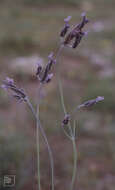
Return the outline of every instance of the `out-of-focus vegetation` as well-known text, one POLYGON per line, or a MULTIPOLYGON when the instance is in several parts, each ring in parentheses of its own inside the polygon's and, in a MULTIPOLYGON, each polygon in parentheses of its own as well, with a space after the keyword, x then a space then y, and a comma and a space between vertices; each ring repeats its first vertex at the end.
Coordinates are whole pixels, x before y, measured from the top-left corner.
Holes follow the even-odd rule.
MULTIPOLYGON (((82 101, 94 98, 99 95, 105 97, 104 102, 99 104, 88 110, 83 110, 76 114, 78 126, 78 180, 76 180, 76 186, 78 190, 84 189, 87 190, 114 190, 115 184, 115 121, 114 113, 115 111, 115 89, 114 85, 115 81, 115 55, 114 51, 115 47, 115 27, 114 23, 115 13, 115 1, 113 0, 38 0, 0 0, 0 80, 7 76, 14 78, 20 86, 25 88, 29 95, 33 98, 32 101, 34 105, 37 99, 36 90, 38 84, 35 79, 33 69, 31 74, 32 63, 35 64, 36 58, 42 58, 44 63, 47 59, 48 54, 52 51, 56 52, 60 42, 59 37, 60 30, 63 25, 63 19, 69 15, 73 16, 72 17, 71 23, 79 22, 81 13, 85 11, 91 23, 86 28, 89 32, 76 50, 66 48, 60 58, 61 71, 64 90, 65 100, 69 111, 82 102, 82 101)), ((32 116, 27 107, 21 104, 16 103, 13 99, 8 97, 3 90, 0 90, 0 152, 1 174, 16 174, 16 184, 15 189, 23 190, 28 189, 32 190, 36 188, 36 159, 35 134, 35 124, 32 116)), ((41 112, 41 119, 48 136, 54 154, 56 175, 56 189, 67 189, 71 179, 70 176, 72 169, 73 160, 71 152, 71 146, 61 130, 61 121, 63 117, 57 86, 56 77, 46 88, 43 93, 44 98, 40 108, 41 112)), ((49 188, 49 173, 48 160, 46 160, 47 153, 41 140, 41 177, 44 190, 49 188)))

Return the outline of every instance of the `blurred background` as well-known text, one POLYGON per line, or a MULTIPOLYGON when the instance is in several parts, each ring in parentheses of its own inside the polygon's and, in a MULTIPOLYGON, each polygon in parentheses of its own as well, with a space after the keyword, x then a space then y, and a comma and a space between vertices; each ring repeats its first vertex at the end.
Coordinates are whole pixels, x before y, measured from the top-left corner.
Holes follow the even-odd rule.
MULTIPOLYGON (((78 129, 77 132, 78 163, 76 185, 77 190, 115 190, 115 96, 115 55, 114 51, 115 45, 115 0, 19 0, 0 0, 0 82, 7 76, 15 79, 19 87, 23 87, 29 95, 34 106, 37 100, 37 94, 38 83, 34 75, 35 67, 37 62, 47 63, 47 56, 52 51, 56 52, 60 44, 59 33, 63 25, 64 18, 71 14, 72 18, 71 23, 79 23, 81 17, 81 13, 85 11, 90 21, 85 30, 90 32, 82 41, 78 48, 74 50, 66 48, 63 52, 60 58, 61 72, 63 86, 66 106, 69 111, 84 101, 95 98, 99 95, 105 97, 104 102, 98 104, 90 109, 82 111, 76 114, 77 124, 78 129)), ((10 97, 0 88, 0 176, 3 180, 4 175, 16 175, 16 183, 12 190, 37 190, 37 185, 36 154, 35 123, 30 111, 23 103, 19 104, 14 99, 10 97)), ((71 179, 73 163, 72 148, 71 143, 64 135, 60 124, 64 116, 61 107, 56 77, 52 81, 43 91, 43 99, 40 109, 41 113, 40 117, 48 137, 54 155, 55 165, 55 190, 61 190, 68 189, 71 179)), ((46 147, 41 138, 40 142, 41 166, 41 181, 43 190, 50 189, 50 170, 46 147)), ((0 186, 0 190, 8 188, 0 186)))

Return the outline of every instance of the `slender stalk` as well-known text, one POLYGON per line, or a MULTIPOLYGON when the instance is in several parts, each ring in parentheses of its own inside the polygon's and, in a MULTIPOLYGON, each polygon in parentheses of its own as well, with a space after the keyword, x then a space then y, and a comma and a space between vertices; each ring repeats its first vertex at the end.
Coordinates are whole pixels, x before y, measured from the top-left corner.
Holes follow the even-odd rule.
POLYGON ((73 130, 74 138, 76 137, 76 120, 74 120, 73 126, 73 130))
POLYGON ((35 119, 36 119, 36 114, 34 109, 29 99, 30 98, 26 98, 26 102, 32 113, 35 119))
MULTIPOLYGON (((61 102, 62 108, 64 112, 65 116, 67 113, 64 100, 63 89, 61 81, 61 78, 59 70, 59 62, 58 64, 57 73, 57 77, 58 83, 59 91, 61 102)), ((65 46, 61 45, 57 53, 56 57, 56 61, 58 61, 60 55, 64 47, 65 46)), ((70 124, 70 122, 68 126, 69 128, 70 134, 70 138, 73 136, 72 131, 72 129, 70 124)))
POLYGON ((41 82, 40 85, 38 89, 38 100, 37 104, 36 117, 37 118, 36 123, 36 128, 37 126, 36 132, 36 136, 37 150, 37 164, 38 178, 38 189, 41 190, 40 174, 40 144, 39 137, 40 139, 39 130, 39 125, 38 121, 39 117, 39 111, 40 99, 40 95, 42 86, 41 82))
POLYGON ((56 61, 57 61, 64 47, 64 45, 61 45, 58 50, 56 56, 56 61))
POLYGON ((75 138, 72 139, 73 151, 73 155, 74 161, 73 168, 73 172, 72 179, 71 186, 70 190, 73 190, 75 182, 76 173, 77 167, 77 152, 76 147, 75 138))
MULTIPOLYGON (((65 108, 64 98, 62 85, 61 80, 59 74, 58 77, 58 83, 60 96, 61 102, 62 107, 65 115, 67 114, 66 107, 65 108)), ((70 122, 68 125, 70 133, 71 138, 73 135, 72 130, 70 122)))
POLYGON ((76 106, 78 107, 74 108, 74 110, 72 110, 70 114, 74 116, 76 113, 77 112, 79 111, 81 107, 80 106, 76 106))
POLYGON ((39 106, 37 106, 37 114, 36 114, 34 109, 28 98, 27 97, 27 102, 26 100, 27 104, 32 112, 35 118, 36 122, 36 137, 37 151, 37 170, 38 174, 37 172, 38 176, 38 190, 42 189, 41 188, 40 179, 40 159, 39 144, 39 131, 38 118, 39 110, 39 106))
MULTIPOLYGON (((56 69, 57 73, 57 76, 59 89, 60 97, 63 110, 65 115, 67 114, 67 113, 64 101, 63 90, 61 81, 60 77, 59 66, 59 62, 57 65, 57 71, 56 69)), ((56 62, 57 62, 62 51, 64 47, 65 46, 60 46, 57 52, 56 58, 56 62)))
MULTIPOLYGON (((73 167, 73 172, 71 184, 71 188, 69 189, 73 190, 74 186, 76 173, 77 165, 77 153, 75 139, 75 121, 74 124, 74 128, 72 132, 72 128, 70 122, 68 126, 69 127, 70 135, 70 137, 69 135, 71 142, 72 140, 73 150, 73 156, 74 160, 73 167)), ((61 102, 62 107, 65 115, 67 114, 66 107, 65 108, 64 98, 62 85, 61 80, 59 69, 59 62, 58 64, 57 73, 58 83, 60 96, 61 102)), ((56 58, 58 59, 63 48, 63 46, 59 48, 56 58)), ((66 135, 67 137, 67 134, 66 135)))
POLYGON ((34 109, 31 103, 27 97, 27 100, 26 101, 28 106, 32 112, 38 124, 38 126, 43 137, 48 150, 50 160, 51 170, 52 179, 51 183, 52 187, 52 190, 54 190, 54 165, 52 153, 51 149, 49 144, 44 130, 41 124, 39 117, 37 117, 34 109))
POLYGON ((51 179, 52 190, 54 190, 54 164, 52 152, 50 147, 46 136, 43 128, 41 125, 41 123, 39 119, 38 120, 38 124, 43 137, 44 137, 45 143, 46 143, 49 155, 51 167, 51 171, 52 181, 51 179))
POLYGON ((36 127, 37 127, 36 132, 36 136, 37 150, 37 163, 38 177, 38 190, 41 190, 40 175, 40 145, 39 136, 39 132, 38 119, 39 115, 38 117, 39 113, 39 103, 37 106, 37 111, 36 118, 37 116, 36 127))
POLYGON ((64 101, 63 90, 61 80, 59 74, 58 76, 58 83, 60 96, 61 102, 61 103, 65 116, 67 113, 64 101))
POLYGON ((66 136, 71 140, 72 137, 68 134, 64 128, 63 126, 62 128, 66 136))

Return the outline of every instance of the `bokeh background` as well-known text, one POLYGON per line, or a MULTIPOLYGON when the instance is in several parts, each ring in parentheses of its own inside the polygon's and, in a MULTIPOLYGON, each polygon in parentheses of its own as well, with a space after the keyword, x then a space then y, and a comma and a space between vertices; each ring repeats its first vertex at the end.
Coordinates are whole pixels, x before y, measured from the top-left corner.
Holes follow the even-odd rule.
MULTIPOLYGON (((85 100, 94 98, 99 95, 105 97, 105 101, 87 110, 82 111, 76 114, 77 124, 78 129, 77 132, 78 163, 76 185, 77 190, 115 190, 115 95, 115 51, 114 53, 115 45, 115 0, 0 0, 0 82, 7 76, 14 78, 19 86, 25 88, 31 98, 32 103, 35 105, 37 100, 37 89, 39 84, 34 75, 36 63, 39 61, 46 63, 48 54, 52 51, 56 52, 60 42, 59 37, 59 33, 63 25, 63 19, 69 15, 73 16, 72 17, 71 23, 76 23, 80 21, 82 12, 86 12, 90 22, 86 28, 90 32, 82 41, 77 49, 65 49, 60 57, 61 73, 64 91, 65 100, 68 111, 69 111, 85 100)), ((20 190, 37 190, 37 185, 36 154, 35 123, 33 117, 25 104, 20 104, 10 97, 0 88, 0 175, 3 179, 3 175, 16 175, 16 185, 11 189, 20 190)), ((68 189, 71 179, 73 163, 72 148, 71 143, 64 135, 60 124, 63 117, 56 77, 52 81, 43 91, 43 100, 40 108, 41 114, 41 120, 47 134, 54 155, 55 165, 55 190, 61 190, 68 189)), ((49 189, 50 185, 50 171, 47 150, 42 139, 40 140, 41 168, 41 180, 43 190, 49 189)), ((8 189, 5 187, 1 186, 0 189, 8 189)))

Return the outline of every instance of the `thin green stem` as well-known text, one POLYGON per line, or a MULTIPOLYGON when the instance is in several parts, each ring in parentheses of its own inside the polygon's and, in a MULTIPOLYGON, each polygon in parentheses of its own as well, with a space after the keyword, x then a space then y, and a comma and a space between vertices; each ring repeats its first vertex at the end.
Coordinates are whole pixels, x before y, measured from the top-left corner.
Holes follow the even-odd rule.
POLYGON ((72 179, 71 186, 70 190, 73 190, 75 182, 76 173, 77 167, 77 151, 76 147, 75 138, 72 139, 73 149, 73 155, 74 161, 73 168, 73 172, 72 179))
MULTIPOLYGON (((64 101, 63 90, 61 80, 59 68, 59 62, 57 65, 57 75, 59 90, 61 102, 61 103, 65 116, 67 113, 64 101)), ((64 46, 60 46, 57 53, 56 57, 56 61, 58 61, 58 60, 63 48, 64 48, 64 46)))
POLYGON ((39 125, 41 130, 41 132, 44 138, 45 142, 46 143, 49 155, 51 168, 51 174, 52 178, 51 176, 52 180, 51 178, 51 184, 52 190, 54 190, 54 164, 52 152, 49 144, 47 138, 45 134, 42 126, 41 127, 41 123, 39 119, 38 121, 39 125))
POLYGON ((52 186, 52 190, 54 190, 54 165, 52 152, 50 146, 48 142, 47 137, 43 128, 40 121, 39 116, 38 118, 33 107, 31 103, 27 97, 27 100, 26 101, 28 106, 32 112, 38 124, 38 126, 43 137, 48 150, 50 160, 51 170, 51 174, 52 178, 51 182, 52 186))
POLYGON ((38 190, 41 190, 40 175, 40 147, 39 134, 39 128, 38 124, 39 110, 39 103, 37 106, 37 114, 36 118, 37 116, 36 127, 37 125, 36 134, 37 148, 37 163, 38 177, 38 190))
MULTIPOLYGON (((62 107, 65 115, 67 114, 66 107, 65 108, 64 98, 62 85, 60 76, 58 74, 58 80, 59 90, 61 102, 62 107)), ((71 138, 73 135, 72 130, 70 122, 68 125, 70 133, 71 138)))
POLYGON ((58 49, 56 56, 56 61, 57 61, 64 47, 64 45, 61 45, 58 49))
POLYGON ((64 101, 63 90, 61 80, 59 74, 58 76, 58 83, 60 96, 61 102, 61 103, 65 116, 67 113, 64 101))
MULTIPOLYGON (((76 174, 77 164, 77 153, 75 139, 75 120, 74 123, 74 127, 72 132, 72 128, 70 122, 68 126, 69 127, 70 135, 69 137, 72 142, 73 148, 73 155, 74 161, 73 168, 73 172, 71 184, 71 190, 73 190, 74 185, 75 181, 76 174)), ((61 80, 59 69, 59 62, 58 64, 57 73, 58 83, 60 96, 61 102, 61 103, 65 116, 67 113, 64 100, 63 90, 61 80)), ((59 48, 56 58, 59 58, 61 52, 63 48, 63 46, 59 48)), ((65 135, 68 136, 68 134, 65 135)))
MULTIPOLYGON (((58 64, 57 73, 57 77, 58 83, 59 91, 61 102, 62 108, 65 115, 67 114, 67 110, 66 109, 64 100, 63 89, 61 81, 61 78, 59 70, 59 62, 58 64)), ((62 50, 63 50, 64 46, 63 45, 61 46, 60 47, 57 53, 56 60, 57 62, 58 60, 60 55, 62 50)), ((69 127, 70 135, 70 139, 73 135, 71 126, 70 122, 68 126, 69 127)))
POLYGON ((62 128, 66 136, 71 140, 72 137, 68 134, 64 128, 63 126, 62 128))
POLYGON ((41 93, 40 95, 42 87, 42 86, 41 82, 40 85, 38 89, 38 100, 37 104, 36 117, 37 118, 36 123, 36 128, 37 126, 36 132, 36 136, 37 150, 37 163, 38 177, 38 189, 41 190, 40 175, 40 144, 39 137, 40 139, 39 130, 39 125, 38 121, 39 117, 39 110, 40 100, 41 96, 40 98, 41 93))
POLYGON ((39 145, 39 129, 38 120, 39 106, 37 106, 37 114, 36 114, 34 109, 28 98, 27 97, 27 101, 26 101, 28 106, 32 112, 35 118, 36 122, 36 136, 37 150, 37 170, 38 174, 37 172, 38 176, 38 190, 42 189, 41 188, 40 179, 40 160, 39 145))
POLYGON ((72 115, 70 116, 75 116, 76 112, 81 111, 79 110, 83 107, 79 105, 77 107, 72 110, 70 114, 72 115))
POLYGON ((74 138, 76 137, 76 120, 74 120, 73 126, 73 130, 74 138))

